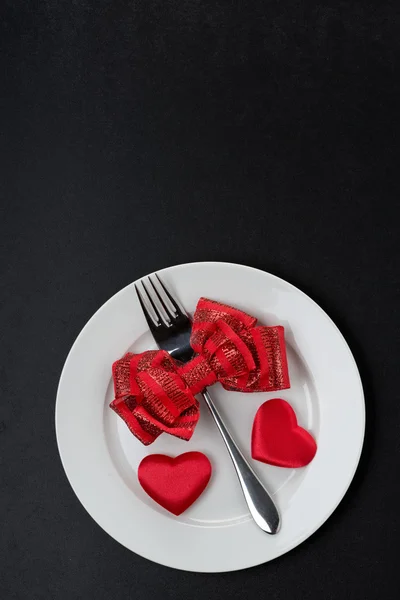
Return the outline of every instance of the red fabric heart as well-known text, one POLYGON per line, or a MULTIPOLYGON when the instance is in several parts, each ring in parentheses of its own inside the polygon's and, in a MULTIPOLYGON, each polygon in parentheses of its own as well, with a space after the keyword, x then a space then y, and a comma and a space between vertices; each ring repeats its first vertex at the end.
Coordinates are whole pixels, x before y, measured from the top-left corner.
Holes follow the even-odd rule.
POLYGON ((255 416, 252 433, 252 458, 271 465, 289 468, 303 467, 311 462, 315 455, 317 448, 314 438, 304 429, 298 425, 295 413, 289 403, 281 399, 272 399, 262 404, 255 416))
POLYGON ((199 497, 206 487, 211 476, 211 464, 208 458, 201 452, 187 452, 175 458, 160 454, 147 455, 141 462, 138 469, 138 479, 145 492, 156 502, 175 515, 180 515, 199 497))

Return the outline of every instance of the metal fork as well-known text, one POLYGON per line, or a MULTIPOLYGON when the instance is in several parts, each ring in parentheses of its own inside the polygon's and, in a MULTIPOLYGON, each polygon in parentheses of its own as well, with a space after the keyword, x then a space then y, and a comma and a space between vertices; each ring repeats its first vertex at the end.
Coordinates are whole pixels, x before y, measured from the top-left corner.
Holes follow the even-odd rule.
MULTIPOLYGON (((136 284, 135 286, 139 301, 151 332, 158 347, 166 351, 174 358, 182 362, 187 362, 193 358, 194 352, 190 346, 191 322, 189 317, 183 308, 167 289, 157 274, 154 278, 148 277, 146 282, 142 280, 142 292, 136 284)), ((203 390, 202 395, 211 413, 227 447, 238 477, 244 496, 253 519, 262 530, 270 534, 276 534, 280 526, 280 519, 278 511, 271 497, 243 455, 226 427, 207 390, 203 390)))

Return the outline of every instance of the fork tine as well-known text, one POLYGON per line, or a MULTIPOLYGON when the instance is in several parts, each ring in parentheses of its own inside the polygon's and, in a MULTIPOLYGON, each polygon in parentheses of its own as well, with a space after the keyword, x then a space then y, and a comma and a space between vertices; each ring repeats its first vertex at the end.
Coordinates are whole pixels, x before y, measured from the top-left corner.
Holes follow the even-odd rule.
MULTIPOLYGON (((169 316, 164 307, 156 295, 145 285, 144 280, 142 280, 142 285, 151 304, 154 310, 157 315, 168 328, 171 324, 171 320, 169 316)), ((148 279, 149 282, 152 283, 149 277, 148 279)))
MULTIPOLYGON (((135 288, 138 298, 140 304, 143 312, 151 330, 154 327, 159 327, 161 324, 159 316, 156 311, 155 312, 151 304, 147 305, 141 294, 137 285, 135 283, 135 288)), ((142 284, 143 287, 143 281, 142 284)))
POLYGON ((168 297, 164 294, 162 290, 158 289, 150 276, 148 279, 161 304, 171 319, 176 319, 178 315, 177 314, 172 303, 169 301, 168 297))
POLYGON ((155 276, 164 292, 170 302, 174 308, 176 312, 176 316, 180 316, 184 315, 187 316, 186 313, 177 302, 168 290, 162 281, 157 273, 155 273, 155 276))

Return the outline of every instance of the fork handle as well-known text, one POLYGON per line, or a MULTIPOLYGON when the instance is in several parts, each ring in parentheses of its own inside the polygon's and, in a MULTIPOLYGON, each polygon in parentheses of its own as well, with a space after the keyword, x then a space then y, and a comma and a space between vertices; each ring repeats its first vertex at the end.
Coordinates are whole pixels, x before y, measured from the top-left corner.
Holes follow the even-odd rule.
POLYGON ((251 514, 257 525, 265 532, 269 534, 275 534, 279 531, 280 525, 280 517, 277 509, 270 495, 261 482, 243 455, 227 429, 207 390, 205 390, 202 395, 211 413, 222 436, 228 450, 233 463, 246 501, 251 514))

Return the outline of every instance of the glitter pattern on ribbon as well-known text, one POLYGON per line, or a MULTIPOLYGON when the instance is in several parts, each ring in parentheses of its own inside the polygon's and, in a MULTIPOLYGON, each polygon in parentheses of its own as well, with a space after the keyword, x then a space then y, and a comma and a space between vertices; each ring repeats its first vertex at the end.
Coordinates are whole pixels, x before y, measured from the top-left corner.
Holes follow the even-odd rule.
POLYGON ((214 301, 200 298, 193 320, 191 346, 197 354, 191 361, 183 365, 174 360, 164 351, 148 351, 138 355, 128 353, 113 364, 115 398, 110 406, 126 423, 133 434, 145 445, 152 443, 161 433, 165 432, 185 440, 190 439, 199 418, 199 405, 195 395, 218 380, 226 390, 246 392, 276 391, 290 387, 283 327, 279 326, 267 327, 257 326, 255 318, 235 308, 214 301))

